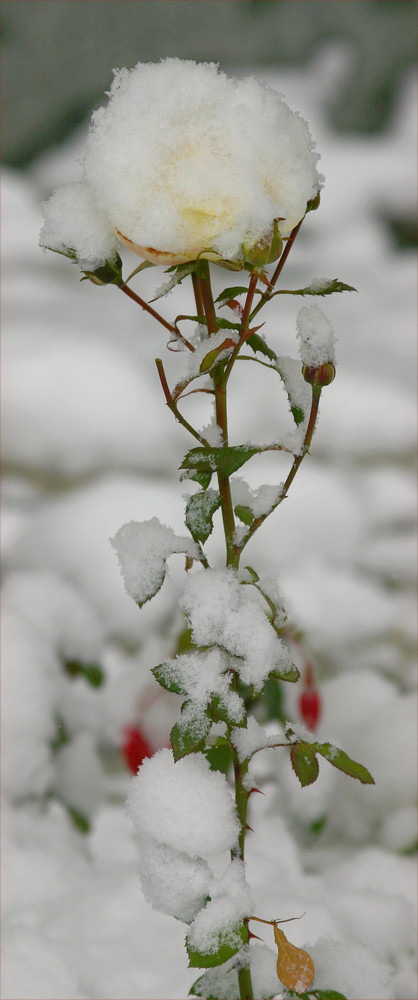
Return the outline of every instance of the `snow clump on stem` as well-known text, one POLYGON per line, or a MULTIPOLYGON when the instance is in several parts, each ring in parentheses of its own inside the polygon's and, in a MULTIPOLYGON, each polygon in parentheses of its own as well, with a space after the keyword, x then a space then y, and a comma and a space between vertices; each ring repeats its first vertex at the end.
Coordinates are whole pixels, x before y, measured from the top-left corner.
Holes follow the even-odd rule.
POLYGON ((70 196, 56 191, 44 209, 46 222, 41 237, 42 245, 61 250, 63 244, 75 250, 82 266, 98 266, 115 253, 114 238, 151 262, 172 265, 203 257, 243 265, 247 251, 271 239, 276 224, 279 235, 287 236, 305 214, 307 202, 317 194, 322 180, 315 167, 318 160, 306 121, 289 109, 279 93, 253 78, 238 80, 229 78, 212 63, 198 64, 169 57, 157 64, 138 64, 131 70, 117 70, 108 95, 108 104, 94 112, 84 160, 84 180, 103 217, 97 230, 98 247, 92 238, 89 212, 83 237, 84 214, 81 203, 69 211, 70 196), (74 229, 81 229, 75 246, 74 229), (62 227, 58 217, 62 210, 62 227))

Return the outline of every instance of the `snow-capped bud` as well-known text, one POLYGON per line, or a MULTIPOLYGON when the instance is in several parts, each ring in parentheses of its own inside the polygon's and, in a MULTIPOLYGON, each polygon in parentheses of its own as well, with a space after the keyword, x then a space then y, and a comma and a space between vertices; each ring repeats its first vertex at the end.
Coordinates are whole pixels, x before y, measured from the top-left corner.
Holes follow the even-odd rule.
POLYGON ((311 385, 317 387, 321 388, 330 384, 334 380, 336 372, 335 367, 330 361, 317 367, 303 365, 302 370, 304 380, 311 385))
POLYGON ((246 263, 250 263, 256 267, 264 267, 276 261, 280 256, 282 251, 283 243, 278 230, 278 221, 275 219, 271 235, 250 247, 244 243, 243 248, 246 263))

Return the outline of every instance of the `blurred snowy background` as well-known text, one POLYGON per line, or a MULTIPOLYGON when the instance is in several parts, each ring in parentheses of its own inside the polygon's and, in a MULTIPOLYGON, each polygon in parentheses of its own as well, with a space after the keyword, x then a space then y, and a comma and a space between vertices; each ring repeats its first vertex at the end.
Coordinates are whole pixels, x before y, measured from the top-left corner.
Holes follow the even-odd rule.
MULTIPOLYGON (((309 122, 326 179, 320 210, 307 217, 286 269, 285 287, 298 287, 315 277, 337 277, 359 290, 323 301, 337 336, 337 379, 324 393, 312 450, 283 505, 248 546, 248 562, 277 578, 293 624, 304 631, 324 705, 318 737, 332 740, 372 770, 377 786, 366 788, 323 765, 318 783, 303 791, 277 750, 258 755, 257 766, 265 795, 251 801, 247 870, 262 917, 307 915, 292 926, 292 942, 309 948, 317 966, 316 987, 339 989, 351 1000, 412 1000, 415 996, 416 701, 415 636, 415 256, 412 232, 415 215, 416 81, 411 54, 411 2, 209 3, 25 2, 3 4, 5 98, 3 192, 3 672, 3 999, 120 1000, 186 997, 193 979, 183 947, 184 925, 151 910, 138 887, 134 836, 123 806, 131 778, 120 750, 126 725, 138 725, 152 750, 165 744, 178 710, 177 697, 161 694, 148 671, 171 651, 181 579, 180 559, 158 597, 140 612, 126 595, 109 539, 125 521, 157 517, 183 534, 183 500, 176 470, 190 442, 164 405, 153 358, 163 356, 172 385, 184 359, 167 353, 164 332, 116 290, 79 282, 79 271, 65 259, 39 251, 40 203, 60 183, 77 179, 89 115, 110 83, 112 67, 167 55, 214 60, 236 75, 252 72, 277 88, 309 122)), ((238 366, 242 384, 231 396, 232 440, 267 440, 276 412, 278 427, 287 424, 286 406, 255 366, 238 366)), ((295 353, 295 319, 301 300, 279 298, 266 311, 266 336, 279 353, 295 353)), ((252 484, 283 480, 285 459, 254 459, 252 484)), ((191 311, 190 291, 186 282, 161 302, 166 318, 191 311)), ((147 299, 161 283, 162 271, 148 270, 133 285, 147 299)), ((285 716, 298 719, 295 692, 286 692, 285 716)), ((208 546, 215 562, 222 554, 216 538, 208 546)), ((199 405, 191 396, 189 412, 198 419, 199 405)), ((136 265, 127 253, 125 274, 136 265)), ((226 278, 214 269, 220 290, 226 278)))

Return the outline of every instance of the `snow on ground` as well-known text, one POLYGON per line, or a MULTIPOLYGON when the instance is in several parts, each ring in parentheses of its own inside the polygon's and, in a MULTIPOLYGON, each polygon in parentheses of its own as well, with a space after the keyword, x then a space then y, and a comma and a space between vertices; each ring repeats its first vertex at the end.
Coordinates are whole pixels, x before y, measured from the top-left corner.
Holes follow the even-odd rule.
MULTIPOLYGON (((157 518, 184 535, 182 491, 175 472, 190 442, 164 405, 154 364, 155 356, 165 357, 173 384, 184 358, 165 354, 166 336, 116 290, 79 282, 75 265, 39 250, 40 203, 58 183, 79 179, 69 165, 82 151, 84 130, 67 145, 42 156, 27 173, 3 171, 3 487, 3 718, 3 1000, 129 1000, 186 997, 193 979, 183 946, 184 924, 151 909, 138 884, 135 835, 124 808, 131 780, 118 752, 124 725, 141 722, 153 750, 163 746, 177 713, 177 697, 158 693, 148 669, 171 655, 183 578, 181 556, 171 558, 168 577, 156 598, 139 611, 126 594, 110 540, 124 522, 157 518), (102 667, 107 682, 97 689, 63 671, 63 662, 102 667), (68 805, 89 816, 92 832, 82 835, 69 818, 68 805)), ((395 250, 382 215, 413 212, 415 143, 415 85, 407 78, 389 131, 378 138, 335 136, 325 126, 323 108, 337 68, 331 51, 304 71, 263 74, 310 123, 326 178, 320 211, 309 215, 286 269, 286 287, 305 285, 315 277, 339 277, 360 292, 327 298, 324 308, 336 334, 337 379, 323 394, 319 426, 311 451, 286 500, 248 547, 248 562, 277 580, 292 622, 304 630, 324 704, 318 738, 330 739, 372 770, 377 786, 366 788, 323 764, 317 784, 302 790, 278 750, 256 754, 254 772, 266 795, 252 798, 247 853, 249 881, 260 917, 306 916, 292 924, 292 942, 309 948, 317 965, 316 987, 340 989, 351 1000, 412 1000, 416 995, 414 846, 416 842, 414 599, 415 454, 414 254, 395 250)), ((288 413, 271 374, 253 365, 239 365, 231 390, 231 439, 267 441, 275 412, 278 426, 288 413)), ((296 356, 296 317, 301 301, 277 297, 265 317, 277 351, 296 356)), ((286 458, 264 454, 244 469, 251 487, 284 480, 286 458)), ((190 312, 190 293, 186 282, 160 302, 164 316, 190 312)), ((136 281, 147 299, 161 282, 162 272, 148 270, 136 281)), ((222 547, 215 537, 207 546, 211 557, 221 565, 222 547)), ((294 690, 286 698, 287 718, 298 718, 294 690)), ((192 395, 185 410, 192 420, 200 405, 192 395)), ((209 405, 199 423, 212 418, 209 405)))

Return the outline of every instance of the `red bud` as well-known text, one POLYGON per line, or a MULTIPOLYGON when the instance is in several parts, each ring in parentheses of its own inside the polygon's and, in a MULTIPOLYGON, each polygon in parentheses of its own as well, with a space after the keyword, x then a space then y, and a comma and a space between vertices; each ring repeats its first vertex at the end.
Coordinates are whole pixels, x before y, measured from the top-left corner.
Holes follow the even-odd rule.
POLYGON ((123 735, 123 742, 121 748, 126 764, 133 774, 137 773, 138 769, 144 758, 152 758, 153 752, 146 739, 138 727, 133 725, 125 727, 123 735))
POLYGON ((317 726, 319 722, 321 714, 321 700, 318 690, 310 688, 302 693, 299 697, 299 708, 302 719, 309 729, 314 730, 317 726))

